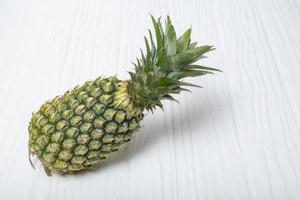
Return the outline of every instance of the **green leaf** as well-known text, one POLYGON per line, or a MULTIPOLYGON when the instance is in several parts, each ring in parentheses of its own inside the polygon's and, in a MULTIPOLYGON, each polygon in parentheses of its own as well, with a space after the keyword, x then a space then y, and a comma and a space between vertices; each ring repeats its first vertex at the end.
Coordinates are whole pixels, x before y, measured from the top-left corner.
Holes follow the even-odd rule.
POLYGON ((160 89, 158 90, 161 95, 174 94, 179 94, 180 92, 180 90, 178 89, 170 89, 162 88, 164 89, 160 89))
POLYGON ((198 57, 199 57, 208 52, 213 50, 213 46, 205 45, 203 46, 198 47, 191 49, 187 50, 186 53, 191 53, 195 54, 195 58, 198 57))
POLYGON ((179 85, 184 86, 195 87, 202 88, 202 87, 197 85, 185 82, 180 82, 181 84, 179 85))
POLYGON ((168 56, 172 56, 176 54, 177 45, 176 34, 173 26, 171 25, 167 31, 167 44, 166 42, 167 48, 167 54, 168 56))
POLYGON ((204 66, 198 65, 186 65, 188 66, 184 66, 182 69, 186 70, 193 69, 198 69, 210 71, 214 71, 223 72, 221 70, 214 68, 204 66))
POLYGON ((142 59, 141 57, 141 59, 144 64, 146 60, 146 59, 142 50, 141 48, 140 51, 142 59))
POLYGON ((146 37, 144 37, 144 40, 145 42, 147 55, 151 53, 150 50, 149 42, 148 41, 146 37))
POLYGON ((178 72, 174 77, 174 78, 179 79, 180 79, 188 77, 195 77, 204 75, 209 73, 212 74, 212 72, 205 71, 193 70, 187 70, 189 71, 178 72))
POLYGON ((147 79, 146 84, 148 86, 153 86, 151 85, 153 82, 153 74, 152 73, 148 73, 147 75, 147 79))
POLYGON ((180 87, 180 90, 183 91, 190 92, 191 94, 191 90, 184 88, 180 87))
POLYGON ((167 54, 168 56, 172 56, 172 55, 176 54, 177 44, 176 33, 171 21, 170 17, 168 15, 167 18, 165 22, 166 27, 165 30, 166 33, 165 34, 166 36, 165 47, 167 50, 167 54))
POLYGON ((128 72, 131 78, 131 80, 134 80, 135 78, 135 73, 131 72, 128 72))
POLYGON ((151 47, 155 49, 155 45, 152 35, 151 31, 148 29, 150 39, 151 45, 151 47))
POLYGON ((191 49, 195 48, 197 46, 197 42, 194 42, 188 45, 190 46, 187 48, 191 49))
POLYGON ((175 66, 179 66, 183 64, 190 63, 195 57, 193 53, 180 53, 182 54, 177 54, 172 58, 172 62, 175 66))
POLYGON ((164 36, 162 36, 159 24, 159 19, 156 21, 154 17, 151 14, 151 19, 153 24, 156 36, 157 45, 157 49, 160 50, 162 46, 162 42, 163 38, 162 37, 164 36))
POLYGON ((172 27, 172 23, 169 15, 168 14, 166 21, 166 29, 167 31, 170 27, 171 25, 172 27))
POLYGON ((197 42, 191 43, 191 28, 187 29, 178 39, 174 27, 169 16, 166 19, 163 28, 160 18, 155 18, 151 15, 151 19, 153 24, 153 32, 148 29, 149 35, 150 36, 144 37, 145 46, 145 50, 141 52, 140 57, 134 63, 135 71, 130 73, 131 79, 129 83, 129 92, 136 104, 148 110, 153 110, 158 107, 162 106, 161 101, 162 99, 166 99, 174 101, 173 94, 177 94, 184 91, 190 91, 188 87, 200 87, 200 86, 181 81, 184 78, 201 76, 208 73, 212 73, 219 70, 214 68, 197 65, 193 65, 198 59, 203 58, 205 53, 213 50, 213 47, 208 45, 197 47, 197 42))
POLYGON ((183 35, 180 36, 177 41, 177 53, 181 53, 187 50, 188 47, 190 42, 191 28, 190 28, 184 32, 183 35))
POLYGON ((181 66, 179 65, 189 64, 197 61, 197 59, 201 58, 202 55, 212 50, 212 46, 211 46, 205 45, 207 46, 202 46, 194 48, 195 49, 190 49, 183 53, 177 54, 174 56, 172 61, 175 66, 181 66))
POLYGON ((167 63, 168 59, 166 50, 162 48, 162 49, 157 52, 158 53, 157 60, 157 65, 160 70, 165 72, 168 71, 167 67, 168 67, 167 63))
POLYGON ((172 85, 180 85, 178 84, 182 83, 177 80, 172 78, 171 78, 166 77, 162 78, 158 81, 157 86, 158 87, 166 87, 172 85))
POLYGON ((154 63, 155 61, 155 59, 157 55, 156 47, 154 43, 151 31, 148 29, 150 39, 151 45, 151 54, 148 56, 151 57, 151 62, 154 63))
POLYGON ((160 98, 163 100, 167 100, 174 101, 178 103, 179 103, 178 100, 177 100, 172 96, 168 94, 166 95, 165 95, 162 97, 160 98))

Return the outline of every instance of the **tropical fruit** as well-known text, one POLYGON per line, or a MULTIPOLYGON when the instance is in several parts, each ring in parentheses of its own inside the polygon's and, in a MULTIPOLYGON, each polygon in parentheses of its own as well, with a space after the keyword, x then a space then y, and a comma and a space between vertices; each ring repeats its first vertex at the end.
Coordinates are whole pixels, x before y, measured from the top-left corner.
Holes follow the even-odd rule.
POLYGON ((101 76, 92 81, 88 81, 81 86, 76 87, 55 98, 44 103, 32 116, 29 126, 29 155, 36 155, 44 167, 48 175, 53 171, 59 173, 73 173, 82 170, 91 168, 113 152, 118 151, 121 146, 130 141, 139 128, 139 124, 143 117, 143 112, 152 111, 157 107, 163 108, 162 100, 176 100, 173 95, 185 91, 190 91, 185 87, 198 86, 182 81, 183 78, 200 76, 220 70, 193 64, 209 51, 213 50, 213 46, 197 46, 197 42, 191 43, 191 29, 186 30, 178 39, 169 16, 165 21, 165 28, 162 28, 161 20, 151 17, 154 28, 154 37, 149 30, 149 37, 145 39, 145 53, 141 52, 141 58, 136 59, 133 72, 129 72, 130 80, 119 80, 114 76, 106 78, 101 76))

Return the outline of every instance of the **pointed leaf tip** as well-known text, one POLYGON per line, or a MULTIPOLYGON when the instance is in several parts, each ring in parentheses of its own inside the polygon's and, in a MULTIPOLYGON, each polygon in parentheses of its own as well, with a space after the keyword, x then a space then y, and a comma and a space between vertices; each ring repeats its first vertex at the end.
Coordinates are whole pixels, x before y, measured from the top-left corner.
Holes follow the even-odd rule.
POLYGON ((178 38, 177 43, 177 53, 181 53, 187 50, 188 47, 190 43, 191 38, 190 40, 191 32, 191 28, 188 29, 178 38))

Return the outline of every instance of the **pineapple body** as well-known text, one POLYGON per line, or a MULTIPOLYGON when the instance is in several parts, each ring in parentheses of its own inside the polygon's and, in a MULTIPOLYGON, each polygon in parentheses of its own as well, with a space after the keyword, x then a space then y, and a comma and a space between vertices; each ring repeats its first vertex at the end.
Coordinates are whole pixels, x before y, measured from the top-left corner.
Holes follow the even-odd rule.
POLYGON ((141 56, 133 63, 134 71, 129 72, 130 77, 129 81, 122 81, 114 77, 105 78, 100 77, 93 81, 88 81, 82 86, 77 87, 43 104, 39 110, 33 114, 29 127, 29 154, 36 154, 49 176, 52 171, 60 173, 71 173, 90 168, 123 145, 132 139, 133 135, 139 128, 139 124, 143 117, 143 111, 153 111, 158 107, 163 109, 163 100, 177 101, 173 96, 184 91, 191 91, 185 87, 200 87, 182 80, 188 77, 197 77, 213 73, 220 70, 213 68, 194 64, 198 60, 205 57, 204 55, 215 49, 210 45, 197 46, 197 42, 191 42, 191 28, 188 29, 178 38, 169 16, 166 19, 164 29, 159 17, 157 20, 151 16, 152 23, 154 28, 154 35, 149 29, 149 37, 144 37, 145 43, 145 52, 141 51, 141 56))
POLYGON ((37 112, 33 113, 29 126, 29 152, 37 155, 49 175, 53 171, 60 173, 70 173, 89 168, 103 159, 113 152, 118 150, 119 147, 131 140, 135 131, 139 128, 139 123, 143 118, 142 110, 133 104, 128 93, 128 82, 119 80, 115 77, 104 78, 100 77, 95 80, 86 82, 83 86, 76 87, 72 90, 68 91, 64 94, 44 103, 37 112))

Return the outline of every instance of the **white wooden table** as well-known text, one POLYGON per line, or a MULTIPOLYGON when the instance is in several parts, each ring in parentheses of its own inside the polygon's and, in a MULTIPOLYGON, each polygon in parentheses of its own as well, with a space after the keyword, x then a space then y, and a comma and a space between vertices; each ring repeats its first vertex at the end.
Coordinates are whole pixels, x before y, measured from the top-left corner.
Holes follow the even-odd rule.
POLYGON ((189 200, 196 199, 211 200, 215 199, 242 200, 295 200, 300 199, 300 1, 296 0, 177 0, 142 0, 103 1, 99 0, 0 0, 0 189, 0 199, 28 199, 32 200, 49 199, 63 199, 67 200, 82 199, 90 200, 95 199, 138 199, 189 200), (217 50, 209 54, 209 58, 200 62, 223 69, 224 73, 194 79, 190 81, 203 85, 205 89, 193 89, 191 94, 185 93, 178 97, 180 104, 165 102, 165 112, 158 111, 145 117, 142 130, 135 139, 121 151, 110 158, 97 170, 73 176, 46 176, 39 162, 35 160, 36 170, 32 169, 28 162, 27 151, 28 132, 27 128, 32 112, 38 108, 40 104, 74 86, 102 74, 107 76, 116 74, 121 78, 128 78, 127 72, 133 68, 131 62, 139 53, 147 27, 151 27, 149 12, 156 17, 170 15, 179 34, 191 25, 193 29, 192 38, 203 44, 214 44, 217 50))

